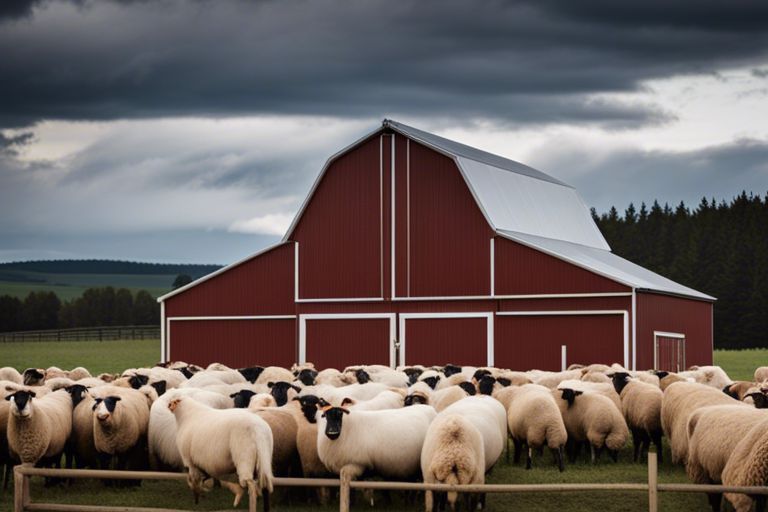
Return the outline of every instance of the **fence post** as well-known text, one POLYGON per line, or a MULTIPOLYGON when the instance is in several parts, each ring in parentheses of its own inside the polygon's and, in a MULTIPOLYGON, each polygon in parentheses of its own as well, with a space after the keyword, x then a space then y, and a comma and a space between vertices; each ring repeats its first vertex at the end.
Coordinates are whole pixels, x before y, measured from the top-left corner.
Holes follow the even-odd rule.
POLYGON ((340 479, 339 500, 339 512, 349 512, 350 508, 350 479, 345 475, 341 475, 340 479))
POLYGON ((28 476, 21 473, 22 466, 19 465, 14 467, 14 512, 24 512, 26 506, 30 503, 29 494, 29 485, 28 476))
POLYGON ((648 490, 649 512, 658 512, 658 477, 657 452, 649 450, 648 453, 648 490))

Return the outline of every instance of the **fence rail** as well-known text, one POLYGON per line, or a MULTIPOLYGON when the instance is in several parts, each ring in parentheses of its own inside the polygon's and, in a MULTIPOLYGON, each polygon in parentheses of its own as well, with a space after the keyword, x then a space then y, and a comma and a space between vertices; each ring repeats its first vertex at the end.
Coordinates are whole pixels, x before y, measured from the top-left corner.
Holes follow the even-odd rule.
MULTIPOLYGON (((339 512, 349 512, 351 489, 404 490, 485 493, 527 493, 548 492, 623 491, 648 493, 648 512, 658 512, 658 492, 739 493, 751 495, 768 495, 768 487, 746 487, 693 484, 659 484, 658 479, 657 453, 650 451, 648 455, 648 483, 533 484, 486 484, 458 485, 376 481, 350 481, 346 479, 274 478, 274 487, 339 487, 339 512)), ((86 505, 74 505, 32 502, 29 489, 29 478, 35 476, 106 479, 130 479, 186 481, 187 475, 182 473, 130 471, 56 469, 16 466, 14 470, 14 512, 20 512, 40 510, 64 512, 85 511, 128 512, 187 512, 179 509, 147 508, 125 506, 113 507, 86 505)), ((258 492, 252 482, 248 487, 249 512, 256 512, 258 492)))
POLYGON ((160 327, 155 325, 144 325, 142 326, 111 326, 46 330, 6 332, 0 332, 0 343, 5 342, 65 341, 102 341, 121 340, 160 339, 160 327))

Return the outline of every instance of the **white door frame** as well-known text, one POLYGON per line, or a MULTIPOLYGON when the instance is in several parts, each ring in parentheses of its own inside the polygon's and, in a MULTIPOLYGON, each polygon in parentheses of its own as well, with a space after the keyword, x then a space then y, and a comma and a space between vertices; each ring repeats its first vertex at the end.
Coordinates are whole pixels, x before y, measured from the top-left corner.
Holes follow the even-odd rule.
POLYGON ((394 368, 395 364, 396 315, 395 313, 349 313, 347 314, 305 314, 299 315, 299 343, 298 360, 299 364, 306 363, 307 320, 353 320, 376 319, 388 319, 390 328, 389 333, 389 341, 390 367, 394 368))
MULTIPOLYGON (((625 310, 549 310, 547 311, 505 311, 496 313, 499 316, 565 316, 588 315, 622 315, 623 319, 623 351, 624 367, 629 369, 629 320, 628 322, 629 312, 625 310)), ((633 366, 631 370, 636 370, 633 366)))
POLYGON ((400 313, 399 318, 399 328, 400 335, 399 344, 400 348, 399 359, 399 365, 404 366, 406 353, 406 320, 411 319, 429 319, 486 318, 487 322, 486 326, 487 334, 487 366, 494 366, 494 312, 457 312, 437 313, 427 312, 425 313, 400 313))
POLYGON ((677 339, 682 341, 682 369, 685 370, 686 359, 685 355, 686 335, 683 333, 677 333, 662 331, 653 331, 653 338, 654 354, 653 365, 654 369, 658 369, 658 338, 660 337, 677 339))

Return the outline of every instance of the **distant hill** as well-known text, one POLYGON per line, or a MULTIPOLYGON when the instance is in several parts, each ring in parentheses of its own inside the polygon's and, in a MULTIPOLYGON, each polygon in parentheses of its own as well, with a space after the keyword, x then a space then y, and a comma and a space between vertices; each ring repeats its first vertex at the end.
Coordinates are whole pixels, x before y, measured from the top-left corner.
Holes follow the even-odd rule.
POLYGON ((87 288, 111 286, 115 288, 127 288, 132 291, 146 290, 156 297, 170 291, 175 278, 180 274, 190 275, 195 280, 222 267, 218 265, 188 264, 166 264, 105 260, 49 260, 0 263, 0 295, 10 295, 23 299, 32 291, 53 291, 63 300, 79 297, 87 288))

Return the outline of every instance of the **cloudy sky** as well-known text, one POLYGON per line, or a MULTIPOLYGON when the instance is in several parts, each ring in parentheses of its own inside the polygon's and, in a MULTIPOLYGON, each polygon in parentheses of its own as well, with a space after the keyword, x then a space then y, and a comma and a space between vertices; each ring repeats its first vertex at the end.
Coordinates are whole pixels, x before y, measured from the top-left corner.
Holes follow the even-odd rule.
POLYGON ((0 261, 46 258, 105 258, 175 262, 230 263, 280 238, 326 158, 388 117, 528 164, 577 187, 588 204, 603 212, 614 204, 622 211, 630 201, 697 204, 703 195, 729 199, 744 189, 764 196, 768 190, 768 3, 763 0, 621 0, 439 1, 179 0, 1 0, 0 15, 0 261))

